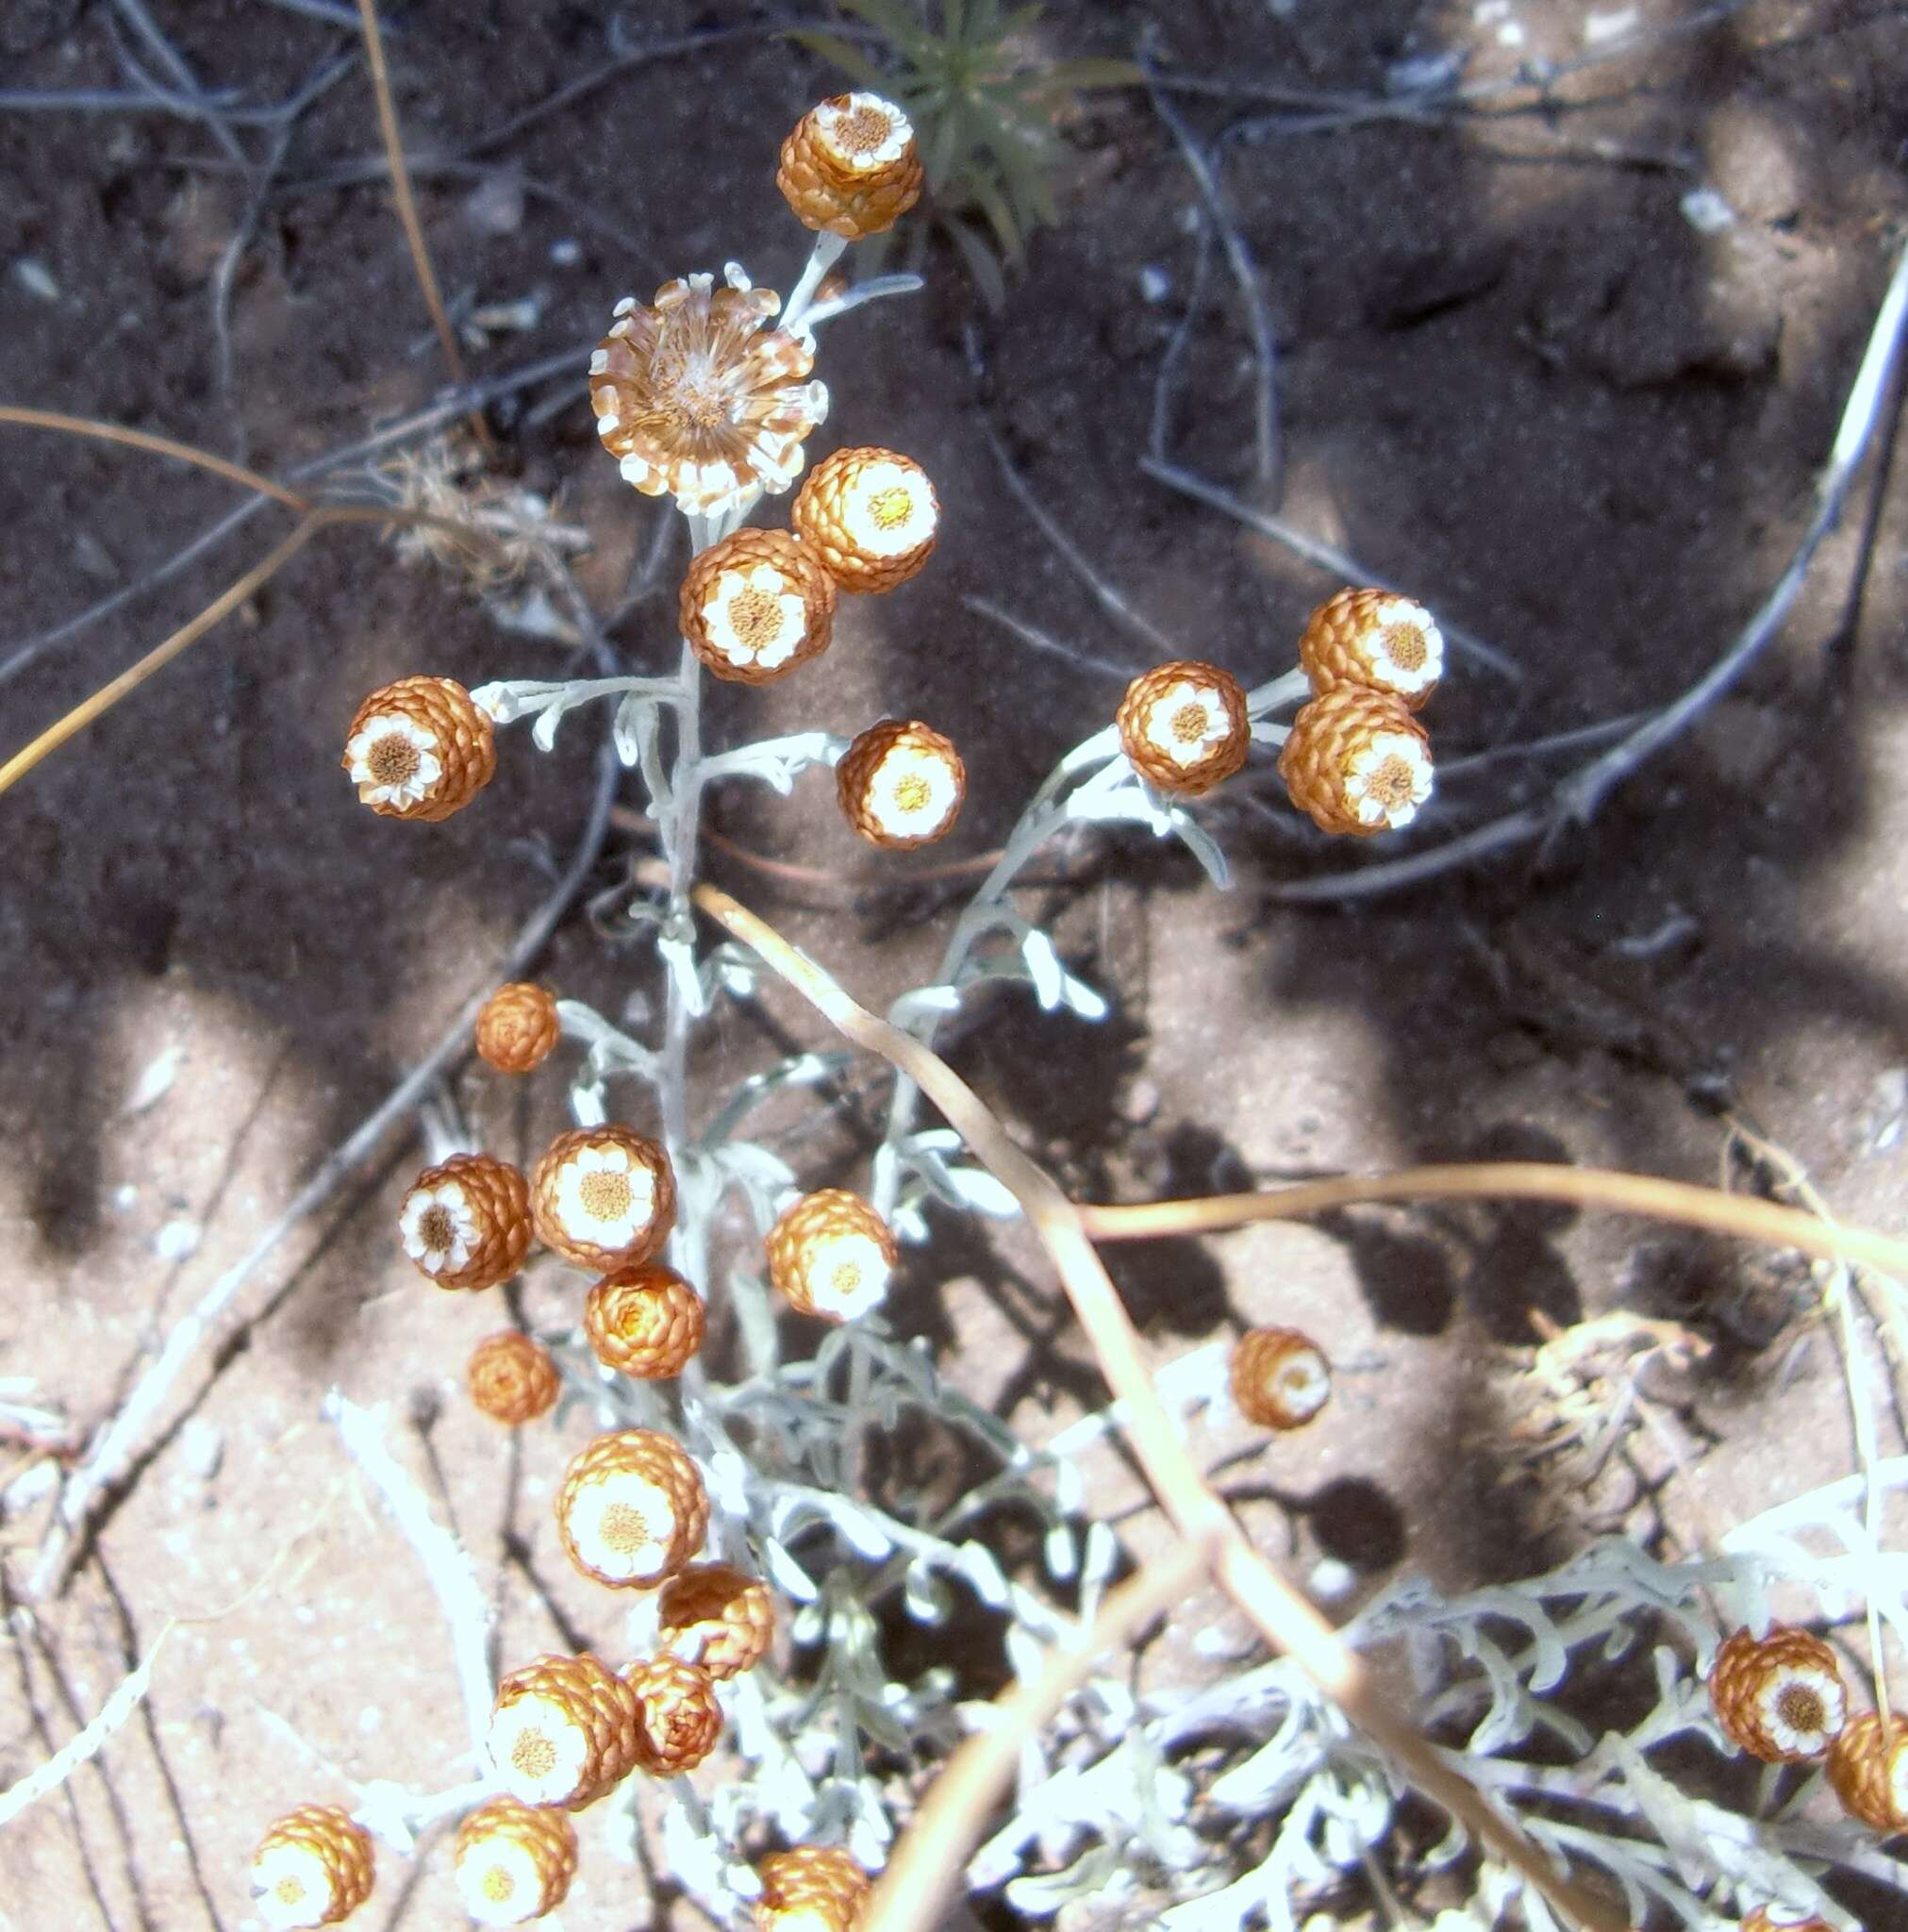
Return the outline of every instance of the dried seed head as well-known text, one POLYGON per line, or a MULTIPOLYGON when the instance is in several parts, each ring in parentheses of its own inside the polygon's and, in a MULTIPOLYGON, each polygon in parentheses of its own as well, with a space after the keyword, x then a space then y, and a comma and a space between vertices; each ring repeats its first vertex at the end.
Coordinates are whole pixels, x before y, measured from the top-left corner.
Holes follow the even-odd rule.
POLYGON ((341 763, 357 789, 359 800, 383 816, 438 822, 463 808, 490 779, 496 767, 493 723, 460 684, 447 678, 413 675, 373 691, 360 705, 350 725, 341 763))
POLYGON ((723 1680, 754 1667, 768 1651, 774 1630, 773 1600, 766 1584, 726 1565, 690 1565, 663 1585, 658 1606, 659 1634, 672 1654, 701 1665, 714 1677, 723 1680))
POLYGON ((489 1337, 473 1351, 467 1369, 468 1385, 473 1404, 483 1414, 501 1424, 514 1427, 540 1418, 554 1407, 560 1391, 560 1374, 548 1352, 527 1336, 512 1328, 489 1337))
POLYGON ((644 1261, 659 1250, 674 1224, 677 1192, 667 1157, 659 1143, 622 1126, 612 1124, 571 1130, 557 1136, 538 1162, 531 1180, 531 1209, 539 1240, 574 1265, 601 1271, 644 1261))
POLYGON ((502 985, 481 1008, 475 1025, 475 1044, 480 1057, 496 1071, 514 1074, 528 1074, 543 1061, 558 1043, 560 1025, 556 1000, 546 990, 534 984, 519 982, 502 985))
POLYGON ((641 1380, 675 1377, 702 1346, 706 1326, 703 1301, 685 1278, 657 1262, 621 1267, 592 1285, 586 1302, 583 1324, 597 1358, 612 1369, 641 1380))
POLYGON ((1280 1326, 1251 1329, 1236 1344, 1231 1361, 1231 1386, 1236 1405, 1247 1419, 1261 1425, 1283 1430, 1302 1427, 1319 1414, 1331 1395, 1330 1369, 1320 1349, 1303 1333, 1280 1326))
POLYGON ((1236 773, 1246 761, 1252 741, 1245 694, 1237 680, 1222 669, 1197 661, 1179 660, 1157 667, 1132 681, 1116 716, 1123 750, 1140 774, 1161 789, 1188 795, 1200 795, 1236 773))
POLYGON ((1739 1629, 1719 1647, 1708 1679, 1713 1710, 1722 1730, 1739 1748, 1767 1762, 1805 1762, 1820 1758, 1843 1728, 1847 1718, 1847 1693, 1834 1654, 1825 1642, 1805 1630, 1778 1624, 1764 1639, 1753 1638, 1747 1628, 1739 1629))
POLYGON ((347 1918, 368 1900, 374 1880, 373 1840, 342 1809, 333 1806, 305 1806, 280 1818, 268 1829, 254 1857, 250 1877, 256 1907, 265 1925, 276 1932, 335 1924, 347 1918))
POLYGON ((1346 589, 1314 610, 1300 640, 1299 657, 1316 693, 1339 684, 1351 683, 1391 694, 1415 712, 1431 697, 1442 672, 1444 649, 1441 632, 1430 612, 1413 600, 1385 591, 1346 589))
POLYGON ((1297 713, 1278 764, 1295 805, 1308 813, 1322 831, 1367 837, 1409 824, 1434 787, 1428 737, 1399 698, 1354 684, 1337 684, 1323 691, 1297 713))
POLYGON ((589 391, 601 438, 628 482, 646 495, 671 494, 687 514, 713 515, 734 507, 756 489, 775 494, 788 488, 803 466, 803 441, 827 413, 828 394, 821 382, 804 382, 813 366, 813 340, 765 326, 781 306, 775 291, 736 285, 715 290, 712 276, 703 274, 665 283, 649 308, 627 298, 617 306, 617 319, 591 357, 589 391))
POLYGON ((762 1890, 755 1908, 759 1932, 858 1932, 872 1888, 871 1879, 852 1855, 842 1848, 804 1845, 766 1857, 757 1869, 762 1890))
POLYGON ((519 1170, 486 1154, 456 1155, 421 1174, 405 1196, 398 1220, 405 1253, 442 1289, 478 1291, 495 1287, 514 1274, 524 1261, 533 1233, 528 1187, 519 1170))
POLYGON ((902 109, 876 94, 857 92, 828 99, 805 115, 781 146, 776 184, 799 219, 810 229, 827 231, 852 241, 887 230, 918 201, 922 183, 922 169, 911 126, 902 109))
POLYGON ((556 1512, 562 1546, 578 1570, 611 1588, 653 1587, 683 1568, 699 1551, 706 1534, 710 1503, 699 1469, 678 1443, 655 1431, 633 1429, 600 1435, 570 1462, 557 1493, 556 1512))
POLYGON ((1884 1836, 1908 1830, 1908 1716, 1891 1712, 1886 1740, 1880 1713, 1868 1712, 1846 1722, 1829 1748, 1826 1765, 1827 1778, 1846 1812, 1884 1836))
POLYGON ((624 1674, 637 1696, 641 1714, 639 1734, 639 1767, 653 1775, 667 1776, 689 1771, 709 1755, 721 1736, 723 1721, 711 1673, 702 1666, 669 1655, 632 1663, 624 1674))
POLYGON ((798 1311, 832 1321, 852 1320, 867 1312, 881 1301, 900 1253, 892 1233, 872 1208, 851 1191, 830 1189, 807 1194, 782 1213, 767 1237, 767 1254, 771 1282, 798 1311))
POLYGON ((573 1657, 547 1656, 506 1675, 500 1683, 487 1740, 487 1750, 506 1791, 527 1806, 580 1809, 608 1792, 637 1767, 639 1712, 635 1695, 623 1679, 587 1653, 573 1657))
POLYGON ((965 800, 966 769, 951 740, 919 721, 886 720, 857 735, 837 767, 838 794, 841 808, 855 831, 870 841, 890 849, 911 849, 937 841, 951 830, 965 800))
POLYGON ((744 527, 692 558, 679 596, 679 627, 700 662, 717 677, 757 686, 780 679, 821 654, 830 641, 837 593, 834 581, 814 552, 786 532, 744 527))
POLYGON ((556 1909, 566 1896, 579 1862, 576 1831, 563 1811, 525 1805, 514 1797, 499 1797, 468 1813, 459 1827, 454 1856, 455 1879, 465 1911, 476 1923, 489 1927, 523 1924, 556 1909))
POLYGON ((910 458, 878 446, 838 450, 815 468, 796 496, 789 517, 796 535, 814 551, 842 591, 885 593, 917 574, 925 564, 937 542, 939 515, 938 500, 924 471, 910 458))

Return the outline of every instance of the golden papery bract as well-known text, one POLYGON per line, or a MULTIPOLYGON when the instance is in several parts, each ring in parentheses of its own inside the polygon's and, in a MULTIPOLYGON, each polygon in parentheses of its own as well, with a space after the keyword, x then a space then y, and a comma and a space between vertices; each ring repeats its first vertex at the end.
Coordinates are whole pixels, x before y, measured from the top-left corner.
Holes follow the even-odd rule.
POLYGON ((680 630, 704 667, 720 679, 760 686, 782 678, 821 655, 830 642, 837 598, 836 584, 817 553, 786 531, 742 527, 692 558, 680 591, 678 610, 680 630), (739 661, 717 636, 706 608, 719 593, 726 573, 750 578, 764 569, 775 571, 787 593, 802 599, 805 622, 801 641, 787 656, 773 664, 739 661))
POLYGON ((463 686, 449 678, 420 675, 404 678, 372 692, 359 706, 346 733, 346 749, 340 762, 349 774, 359 761, 353 749, 362 734, 373 741, 372 766, 376 776, 376 741, 421 734, 433 743, 439 771, 418 797, 406 803, 375 799, 376 782, 354 775, 361 800, 381 815, 424 822, 441 821, 465 807, 490 780, 496 768, 494 724, 463 686))
POLYGON ((556 999, 545 989, 531 983, 517 982, 501 986, 481 1008, 475 1025, 475 1044, 480 1057, 496 1071, 515 1074, 526 1074, 541 1063, 556 1047, 561 1033, 556 999))
POLYGON ((643 1380, 675 1377, 702 1346, 705 1331, 705 1313, 701 1298, 686 1279, 660 1263, 649 1262, 617 1269, 591 1286, 585 1304, 584 1325, 590 1345, 601 1361, 622 1374, 643 1380))
POLYGON ((639 1740, 639 1767, 654 1775, 670 1777, 691 1769, 710 1754, 720 1738, 724 1722, 710 1672, 702 1666, 666 1655, 632 1663, 624 1673, 641 1707, 639 1740))
POLYGON ((1313 610, 1299 641, 1299 658, 1316 692, 1347 682, 1392 694, 1414 712, 1421 708, 1435 692, 1442 661, 1442 637, 1430 613, 1407 598, 1378 589, 1346 589, 1313 610), (1408 666, 1392 663, 1393 652, 1419 659, 1408 666))
POLYGON ((1835 1928, 1819 1917, 1812 1915, 1800 1919, 1771 1917, 1767 1907, 1758 1907, 1740 1922, 1740 1932, 1835 1932, 1835 1928))
POLYGON ((328 1925, 342 1922, 368 1900, 374 1884, 373 1842, 370 1835, 338 1806, 303 1806, 279 1818, 268 1828, 254 1856, 255 1867, 272 1853, 291 1850, 307 1853, 317 1860, 330 1888, 330 1900, 317 1923, 328 1925))
POLYGON ((523 1923, 556 1910, 567 1895, 580 1858, 576 1830, 565 1812, 551 1807, 527 1806, 514 1797, 503 1796, 491 1800, 466 1815, 457 1833, 453 1857, 454 1865, 461 1865, 467 1857, 480 1857, 486 1849, 502 1843, 521 1850, 537 1880, 536 1897, 523 1902, 519 1915, 503 1923, 523 1923))
POLYGON ((792 1915, 806 1911, 833 1932, 856 1932, 864 1920, 872 1887, 870 1877, 852 1855, 842 1848, 804 1845, 766 1857, 756 1869, 763 1889, 755 1907, 756 1924, 764 1932, 778 1932, 792 1915))
MULTIPOLYGON (((1774 1733, 1775 1719, 1764 1707, 1770 1693, 1784 1677, 1800 1672, 1833 1679, 1846 1708, 1839 1662, 1829 1645, 1808 1630, 1778 1624, 1759 1640, 1741 1627, 1719 1646, 1707 1680, 1713 1710, 1719 1725, 1736 1746, 1765 1762, 1805 1762, 1821 1758, 1825 1745, 1796 1749, 1774 1733)), ((1831 1734, 1841 1727, 1832 1723, 1827 1727, 1831 1734)))
POLYGON ((686 1566, 700 1550, 707 1532, 710 1503, 699 1468, 680 1444, 660 1432, 638 1428, 600 1434, 572 1459, 566 1469, 554 1507, 560 1539, 568 1557, 580 1572, 611 1588, 653 1588, 686 1566), (610 1479, 631 1477, 660 1492, 671 1513, 667 1540, 652 1574, 623 1576, 608 1574, 578 1542, 572 1520, 590 1489, 610 1479))
POLYGON ((424 1258, 411 1253, 412 1263, 440 1288, 449 1291, 479 1291, 498 1286, 519 1271, 528 1252, 533 1233, 528 1184, 517 1168, 483 1153, 456 1155, 420 1174, 408 1191, 400 1216, 401 1235, 413 1215, 410 1208, 423 1192, 434 1194, 452 1183, 460 1191, 469 1214, 468 1255, 462 1264, 431 1269, 424 1258))
POLYGON ((1230 1381, 1235 1403, 1247 1419, 1262 1426, 1284 1430, 1299 1428, 1316 1418, 1329 1394, 1329 1373, 1321 1351, 1303 1332, 1280 1326, 1251 1329, 1235 1346, 1230 1364, 1230 1381))
POLYGON ((658 1603, 659 1636, 672 1652, 701 1664, 715 1678, 727 1679, 754 1667, 767 1653, 772 1640, 775 1622, 773 1599, 766 1584, 724 1564, 690 1565, 663 1585, 658 1603))
POLYGON ((518 1426, 540 1418, 555 1406, 561 1389, 561 1375, 549 1353, 529 1337, 512 1328, 489 1337, 474 1349, 467 1366, 467 1383, 474 1406, 489 1418, 508 1426, 518 1426))
POLYGON ((854 832, 873 843, 893 850, 916 849, 943 838, 952 830, 965 801, 967 784, 965 765, 952 741, 921 721, 885 720, 857 735, 837 766, 838 800, 854 832), (941 792, 938 814, 915 834, 904 829, 904 818, 883 794, 883 768, 897 755, 921 774, 923 787, 941 792))
POLYGON ((1246 762, 1252 740, 1245 693, 1236 678, 1220 668, 1194 660, 1175 660, 1156 667, 1132 681, 1118 710, 1116 721, 1124 753, 1142 776, 1159 788, 1186 795, 1201 795, 1236 773, 1246 762), (1158 716, 1161 707, 1176 691, 1186 693, 1184 708, 1198 710, 1203 730, 1189 741, 1193 755, 1182 759, 1155 740, 1174 722, 1158 716), (1203 728, 1207 719, 1217 720, 1214 730, 1203 728))
POLYGON ((1848 1721, 1831 1747, 1826 1761, 1827 1777, 1845 1811, 1879 1833, 1889 1836, 1908 1829, 1908 1714, 1891 1712, 1889 1731, 1892 1741, 1884 1741, 1881 1715, 1871 1711, 1848 1721))
POLYGON ((939 506, 930 479, 914 460, 879 446, 838 450, 814 468, 796 495, 789 515, 794 533, 817 555, 840 590, 854 593, 875 594, 888 592, 921 571, 937 541, 939 506), (859 499, 875 475, 887 475, 891 470, 902 474, 907 489, 920 492, 918 521, 926 525, 920 539, 900 551, 874 548, 857 533, 859 499))
MULTIPOLYGON (((1280 757, 1279 769, 1293 802, 1327 833, 1372 837, 1389 828, 1387 817, 1365 821, 1350 792, 1354 762, 1383 739, 1413 745, 1429 770, 1429 737, 1398 698, 1351 683, 1327 688, 1298 711, 1280 757)), ((1414 802, 1404 815, 1406 821, 1417 808, 1414 802)))
POLYGON ((626 300, 590 359, 589 393, 601 438, 630 485, 648 495, 671 494, 688 514, 716 514, 738 505, 755 489, 776 493, 791 485, 804 461, 802 443, 827 413, 827 391, 820 382, 804 382, 814 363, 810 339, 766 327, 780 303, 771 290, 713 286, 712 276, 697 275, 665 283, 650 307, 626 300))
POLYGON ((561 1716, 587 1735, 588 1748, 574 1790, 554 1802, 569 1812, 580 1809, 609 1792, 638 1767, 639 1713, 634 1693, 624 1680, 590 1654, 549 1655, 508 1674, 499 1684, 492 1721, 527 1697, 556 1707, 561 1716))
POLYGON ((659 1142, 614 1123, 569 1130, 557 1136, 539 1159, 530 1182, 530 1206, 539 1240, 575 1266, 600 1271, 644 1261, 660 1250, 675 1223, 676 1189, 667 1156, 659 1142), (654 1193, 651 1211, 639 1229, 620 1245, 606 1245, 569 1222, 563 1189, 565 1172, 578 1156, 598 1151, 616 1151, 627 1156, 631 1171, 639 1168, 648 1175, 654 1193))
POLYGON ((766 1250, 771 1283, 799 1312, 838 1320, 817 1303, 815 1271, 832 1242, 845 1237, 872 1241, 890 1269, 899 1261, 899 1246, 888 1225, 868 1203, 847 1190, 830 1189, 808 1193, 780 1214, 766 1239, 766 1250))
POLYGON ((781 146, 776 184, 797 216, 809 229, 829 232, 853 241, 887 230, 916 203, 922 188, 923 173, 917 147, 900 109, 873 95, 836 96, 804 117, 781 146), (899 153, 873 167, 856 167, 828 125, 831 118, 852 113, 861 102, 871 104, 864 112, 886 112, 892 127, 908 135, 899 153))

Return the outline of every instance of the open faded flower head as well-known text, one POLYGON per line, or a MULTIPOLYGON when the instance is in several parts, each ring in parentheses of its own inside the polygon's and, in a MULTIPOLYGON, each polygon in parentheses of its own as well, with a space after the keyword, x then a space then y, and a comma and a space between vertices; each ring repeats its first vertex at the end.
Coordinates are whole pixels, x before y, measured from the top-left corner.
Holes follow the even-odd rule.
POLYGON ((820 381, 805 381, 813 365, 813 338, 766 326, 781 307, 775 291, 752 287, 733 264, 721 290, 708 274, 666 282, 649 307, 626 298, 617 306, 615 323, 590 359, 590 395, 601 437, 629 483, 647 495, 671 494, 688 515, 713 515, 734 508, 756 489, 774 494, 788 488, 803 468, 803 441, 827 415, 828 392, 820 381))

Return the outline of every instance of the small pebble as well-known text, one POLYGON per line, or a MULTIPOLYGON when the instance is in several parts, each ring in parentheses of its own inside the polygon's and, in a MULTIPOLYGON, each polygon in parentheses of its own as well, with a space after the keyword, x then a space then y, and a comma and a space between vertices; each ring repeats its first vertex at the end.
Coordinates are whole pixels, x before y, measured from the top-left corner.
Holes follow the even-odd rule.
POLYGON ((180 1433, 181 1458, 186 1469, 201 1480, 210 1480, 217 1473, 222 1463, 224 1451, 224 1432, 220 1427, 202 1417, 194 1416, 188 1419, 180 1433))
POLYGON ((1137 281, 1141 299, 1150 304, 1157 304, 1165 300, 1171 289, 1170 276, 1156 264, 1147 264, 1138 271, 1137 281))
POLYGON ((160 1228, 154 1241, 154 1250, 161 1260, 179 1261, 189 1257, 198 1250, 202 1237, 201 1225, 191 1219, 181 1217, 169 1222, 160 1228))

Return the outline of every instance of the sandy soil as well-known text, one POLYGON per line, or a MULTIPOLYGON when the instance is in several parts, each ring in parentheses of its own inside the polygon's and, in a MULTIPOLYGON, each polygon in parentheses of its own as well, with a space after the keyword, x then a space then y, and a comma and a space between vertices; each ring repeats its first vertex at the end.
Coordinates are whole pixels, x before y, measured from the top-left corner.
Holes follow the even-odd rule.
MULTIPOLYGON (((1415 848, 1538 798, 1581 752, 1514 749, 1668 701, 1723 650, 1767 592, 1812 508, 1814 484, 1903 233, 1908 29, 1900 8, 1782 0, 1584 71, 1551 110, 1268 131, 1226 149, 1225 182, 1275 335, 1285 476, 1275 506, 1252 475, 1253 362, 1239 299, 1217 254, 1171 399, 1170 457, 1412 589, 1516 667, 1459 660, 1432 715, 1448 780, 1415 848)), ((1908 529, 1904 485, 1884 461, 1867 474, 1778 641, 1675 750, 1622 788, 1590 827, 1392 896, 1317 905, 1279 896, 1360 857, 1312 836, 1256 765, 1210 822, 1237 857, 1223 898, 1183 856, 1123 838, 1083 845, 1046 896, 1072 968, 1118 994, 1120 1018, 1097 1030, 1002 993, 958 1027, 956 1062, 1070 1185, 1109 1199, 1248 1186, 1253 1179, 1482 1156, 1570 1158, 1709 1181, 1729 1164, 1732 1117, 1801 1161, 1838 1213, 1899 1221, 1908 1107, 1908 529)), ((554 757, 516 740, 480 807, 428 831, 373 818, 337 771, 343 724, 362 691, 392 676, 559 675, 551 641, 506 635, 441 573, 405 567, 362 531, 334 532, 240 615, 0 801, 0 1370, 31 1378, 84 1432, 109 1412, 174 1323, 442 1030, 568 854, 589 795, 590 728, 568 726, 554 757)), ((436 1607, 409 1552, 317 1417, 326 1388, 390 1404, 394 1442, 494 1582, 506 1658, 578 1638, 615 1642, 619 1613, 564 1569, 546 1498, 584 1417, 507 1442, 460 1392, 462 1363, 502 1310, 424 1291, 390 1237, 396 1198, 421 1158, 414 1135, 395 1135, 261 1270, 186 1379, 136 1476, 60 1600, 17 1621, 1 1667, 0 1788, 95 1707, 175 1618, 141 1719, 0 1840, 0 1924, 236 1928, 250 1923, 241 1879, 260 1824, 296 1802, 337 1794, 327 1761, 435 1789, 462 1775, 463 1719, 436 1607)), ((1357 1212, 1302 1230, 1267 1228, 1116 1257, 1116 1271, 1162 1362, 1198 1341, 1269 1319, 1307 1326, 1339 1365, 1339 1399, 1319 1425, 1246 1467, 1240 1507, 1305 1578, 1337 1559, 1340 1609, 1405 1566, 1451 1586, 1532 1571, 1594 1527, 1682 1550, 1850 1463, 1846 1407, 1806 1271, 1703 1240, 1559 1209, 1357 1212), (1557 1512, 1514 1478, 1495 1351, 1614 1308, 1682 1323, 1713 1345, 1641 1474, 1557 1512)), ((1336 581, 1138 469, 1192 275, 1198 200, 1170 137, 1140 93, 1097 98, 1070 127, 1062 220, 990 316, 942 254, 928 292, 845 320, 825 344, 834 400, 817 450, 885 442, 922 460, 941 493, 947 533, 933 566, 895 597, 852 607, 812 672, 764 692, 725 691, 715 729, 741 738, 885 713, 933 720, 962 745, 973 793, 952 857, 998 843, 1034 781, 1162 653, 1110 617, 1015 507, 988 436, 1110 583, 1182 653, 1262 679, 1286 669, 1303 615, 1336 581), (1064 642, 1071 658, 1032 651, 964 600, 980 595, 1064 642)), ((442 375, 386 192, 338 166, 376 153, 369 89, 355 69, 296 123, 274 192, 252 207, 205 128, 164 115, 0 114, 0 396, 179 437, 276 471, 429 402, 442 375), (228 371, 212 324, 222 254, 245 237, 231 278, 228 371)), ((464 309, 535 298, 525 331, 494 331, 479 376, 589 341, 619 295, 740 255, 759 280, 792 275, 802 254, 771 179, 784 129, 830 76, 722 0, 629 10, 629 32, 746 29, 714 47, 628 67, 460 173, 420 184, 447 294, 464 309)), ((1150 25, 1177 69, 1259 87, 1382 96, 1402 63, 1451 57, 1488 81, 1607 31, 1604 14, 1555 0, 1053 5, 1038 31, 1054 52, 1121 53, 1150 25)), ((5 429, 0 655, 130 583, 236 500, 227 485, 148 458, 5 429)), ((724 791, 709 869, 875 1003, 928 975, 952 901, 938 888, 894 890, 812 778, 780 803, 724 791)), ((903 1330, 934 1336, 955 1374, 1037 1437, 1097 1401, 1097 1374, 1036 1254, 953 1227, 911 1267, 903 1330)), ((587 6, 416 6, 391 12, 406 140, 420 154, 459 151, 556 87, 603 67, 609 18, 587 6)), ((8 752, 183 621, 290 527, 274 508, 164 587, 51 645, 0 689, 8 752)), ((505 461, 592 534, 578 575, 614 601, 659 512, 631 499, 560 386, 497 414, 505 461)), ((260 0, 151 8, 207 84, 277 102, 350 38, 260 0)), ((0 20, 0 87, 121 86, 106 7, 32 0, 0 20)), ((467 1070, 455 1101, 486 1144, 513 1158, 559 1121, 553 1077, 523 1091, 467 1070)), ((794 1002, 771 992, 764 1018, 725 1011, 697 1066, 714 1095, 777 1051, 777 1031, 818 1040, 794 1002)), ((610 1012, 649 970, 602 945, 579 909, 537 976, 610 1012)), ((586 1824, 570 1932, 656 1923, 638 1868, 614 1862, 586 1824)), ((0 1465, 8 1591, 44 1528, 47 1471, 0 1465)), ((397 1874, 367 1924, 453 1923, 442 1858, 397 1874)), ((850 1113, 795 1142, 806 1174, 834 1180, 864 1151, 850 1113)), ((662 668, 673 650, 662 607, 635 611, 618 634, 635 662, 662 668)), ((532 1320, 552 1320, 575 1282, 534 1272, 522 1295, 532 1320)), ((1202 135, 1253 103, 1180 94, 1202 135)), ((606 892, 626 875, 632 834, 619 830, 589 880, 606 892)), ((1694 10, 1639 0, 1639 25, 1694 10)))

